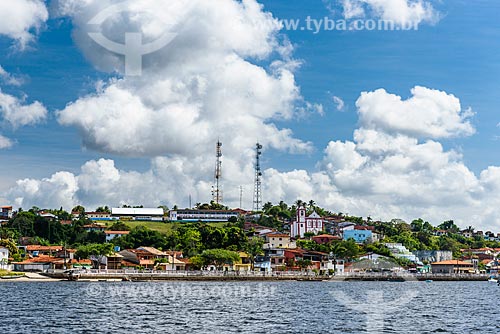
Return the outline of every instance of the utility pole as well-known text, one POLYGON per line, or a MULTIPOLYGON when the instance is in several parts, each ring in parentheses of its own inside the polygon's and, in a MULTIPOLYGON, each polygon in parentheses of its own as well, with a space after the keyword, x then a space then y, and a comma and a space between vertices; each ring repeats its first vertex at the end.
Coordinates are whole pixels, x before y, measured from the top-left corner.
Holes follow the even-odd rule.
POLYGON ((253 207, 253 211, 260 211, 262 208, 262 188, 261 190, 262 180, 261 181, 262 174, 260 164, 260 157, 262 153, 262 149, 263 147, 260 143, 256 143, 256 156, 255 171, 254 194, 253 207))

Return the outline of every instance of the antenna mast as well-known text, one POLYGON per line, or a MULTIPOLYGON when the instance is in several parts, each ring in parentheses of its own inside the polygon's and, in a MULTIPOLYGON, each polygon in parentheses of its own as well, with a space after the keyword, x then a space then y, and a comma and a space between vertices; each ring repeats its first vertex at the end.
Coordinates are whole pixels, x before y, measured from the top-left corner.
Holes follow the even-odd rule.
POLYGON ((216 157, 215 178, 215 186, 212 187, 212 196, 213 200, 216 204, 220 204, 222 201, 222 191, 220 188, 220 183, 222 168, 222 163, 221 159, 222 155, 222 144, 219 139, 216 145, 216 157))
POLYGON ((262 208, 262 192, 261 188, 262 180, 261 181, 262 174, 260 164, 260 157, 262 153, 262 149, 263 147, 260 143, 256 143, 256 155, 255 174, 254 193, 253 210, 256 211, 260 211, 262 208))

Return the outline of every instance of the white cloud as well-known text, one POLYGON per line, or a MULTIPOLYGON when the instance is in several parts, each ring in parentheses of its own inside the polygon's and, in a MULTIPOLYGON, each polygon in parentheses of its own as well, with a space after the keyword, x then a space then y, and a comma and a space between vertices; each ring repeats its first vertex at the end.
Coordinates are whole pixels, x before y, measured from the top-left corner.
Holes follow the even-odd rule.
POLYGON ((337 111, 344 111, 345 109, 345 102, 340 98, 341 97, 333 96, 333 102, 335 103, 337 111))
POLYGON ((3 117, 3 119, 9 123, 15 128, 28 125, 34 125, 45 120, 47 116, 47 110, 40 102, 36 101, 31 104, 25 104, 25 100, 20 100, 14 96, 2 93, 0 89, 0 113, 3 117))
MULTIPOLYGON (((445 150, 441 143, 430 137, 442 138, 444 134, 463 134, 461 123, 467 129, 472 126, 464 119, 449 118, 450 109, 458 110, 459 101, 446 93, 428 90, 440 102, 424 103, 432 112, 422 119, 413 119, 414 123, 432 121, 429 126, 433 130, 422 138, 419 124, 415 124, 417 131, 395 131, 390 127, 371 127, 372 123, 379 124, 377 117, 384 119, 384 115, 376 112, 384 106, 372 104, 372 122, 361 122, 353 137, 353 141, 333 141, 328 144, 323 158, 317 165, 317 171, 296 170, 283 172, 269 167, 264 172, 264 200, 276 202, 280 200, 292 202, 299 198, 305 200, 313 199, 321 205, 334 211, 385 219, 397 217, 408 220, 413 218, 422 217, 436 224, 448 219, 454 219, 461 225, 493 230, 500 227, 500 210, 497 204, 500 199, 500 167, 489 167, 477 176, 467 168, 461 155, 453 150, 445 150)), ((78 175, 66 175, 65 183, 54 182, 62 178, 56 174, 49 179, 20 181, 17 186, 9 191, 8 196, 19 205, 27 207, 41 202, 48 206, 56 207, 64 203, 68 207, 80 203, 90 206, 130 204, 157 205, 162 204, 187 206, 187 197, 192 194, 193 203, 209 201, 214 164, 214 158, 201 155, 191 157, 180 155, 152 159, 151 168, 143 173, 119 170, 111 160, 90 161, 85 164, 78 175), (49 192, 56 189, 64 195, 57 193, 49 199, 38 190, 47 188, 49 192)), ((245 188, 244 202, 247 209, 251 207, 253 183, 253 149, 242 147, 241 151, 223 151, 223 178, 224 202, 231 206, 239 206, 239 185, 245 188)), ((422 109, 422 103, 411 103, 399 112, 411 118, 422 109)), ((392 99, 383 98, 374 100, 389 107, 393 105, 392 99)), ((360 118, 366 117, 366 110, 359 109, 360 118)))
POLYGON ((390 20, 398 24, 404 26, 418 24, 424 22, 433 24, 439 20, 439 13, 435 10, 430 1, 422 0, 341 0, 344 17, 347 19, 371 16, 385 20, 390 20))
POLYGON ((4 149, 12 147, 14 143, 13 144, 12 140, 2 135, 0 135, 0 149, 4 149))
MULTIPOLYGON (((177 32, 177 38, 163 49, 144 58, 143 76, 113 79, 92 95, 82 97, 58 113, 58 119, 61 125, 76 127, 80 132, 86 147, 104 152, 130 156, 151 156, 174 154, 194 156, 211 151, 211 144, 219 137, 227 143, 226 150, 235 153, 251 146, 258 140, 268 147, 295 153, 311 152, 311 144, 294 138, 290 129, 279 129, 273 124, 274 120, 298 117, 304 108, 322 112, 321 106, 307 104, 302 99, 292 71, 296 68, 297 62, 289 58, 290 44, 279 42, 279 23, 254 0, 236 1, 232 0, 208 1, 174 0, 165 8, 163 3, 148 0, 140 3, 129 2, 130 15, 112 19, 102 27, 107 38, 123 39, 124 32, 134 28, 142 31, 146 39, 153 40, 167 29, 177 32), (272 66, 265 68, 251 63, 252 59, 264 59, 272 61, 272 66), (146 10, 154 12, 161 20, 140 14, 146 10), (276 54, 283 56, 273 61, 276 54), (301 110, 297 104, 305 105, 301 110)), ((87 35, 88 30, 87 21, 111 2, 87 0, 84 5, 75 1, 60 1, 60 13, 71 17, 76 27, 75 38, 82 51, 97 68, 109 71, 123 71, 123 59, 94 43, 87 35)))
POLYGON ((462 111, 459 99, 452 95, 440 91, 417 86, 411 90, 413 96, 406 100, 396 95, 387 93, 383 88, 372 92, 364 92, 356 103, 359 110, 361 124, 365 128, 378 130, 389 133, 398 133, 421 138, 444 138, 466 136, 472 135, 476 132, 468 119, 474 114, 469 110, 462 111))
POLYGON ((1 65, 0 68, 0 82, 3 82, 8 85, 15 86, 20 86, 24 83, 23 82, 22 78, 21 78, 14 76, 6 71, 1 65))
POLYGON ((44 2, 40 0, 18 0, 10 1, 4 0, 0 2, 0 35, 4 35, 17 41, 22 50, 34 37, 34 31, 36 32, 48 18, 48 12, 44 2))

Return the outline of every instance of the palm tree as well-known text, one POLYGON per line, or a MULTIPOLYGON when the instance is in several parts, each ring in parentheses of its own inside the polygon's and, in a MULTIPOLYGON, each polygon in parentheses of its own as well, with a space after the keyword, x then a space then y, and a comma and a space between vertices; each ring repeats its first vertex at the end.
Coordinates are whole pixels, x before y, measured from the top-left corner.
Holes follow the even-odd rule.
POLYGON ((314 200, 310 200, 308 204, 310 210, 313 211, 315 210, 316 204, 314 200))
POLYGON ((298 199, 297 199, 295 203, 297 208, 297 209, 304 205, 304 202, 302 200, 298 199))

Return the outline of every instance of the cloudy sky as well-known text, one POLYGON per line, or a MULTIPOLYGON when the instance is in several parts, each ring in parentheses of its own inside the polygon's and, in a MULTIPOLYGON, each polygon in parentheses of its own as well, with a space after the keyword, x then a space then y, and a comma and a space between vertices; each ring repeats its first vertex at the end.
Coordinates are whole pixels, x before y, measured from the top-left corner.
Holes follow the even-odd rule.
POLYGON ((215 163, 215 143, 219 138, 223 144, 223 183, 224 204, 239 206, 239 186, 243 186, 243 208, 252 208, 254 147, 257 140, 263 144, 263 201, 313 200, 333 211, 381 219, 422 217, 435 224, 453 218, 461 225, 500 231, 500 115, 496 101, 499 95, 500 5, 497 1, 427 0, 168 0, 115 1, 111 0, 0 0, 0 139, 2 203, 22 207, 59 207, 111 205, 187 206, 190 194, 194 203, 210 201, 215 163), (348 29, 354 24, 377 23, 381 20, 391 20, 394 30, 348 29), (140 74, 132 71, 138 57, 140 74))

